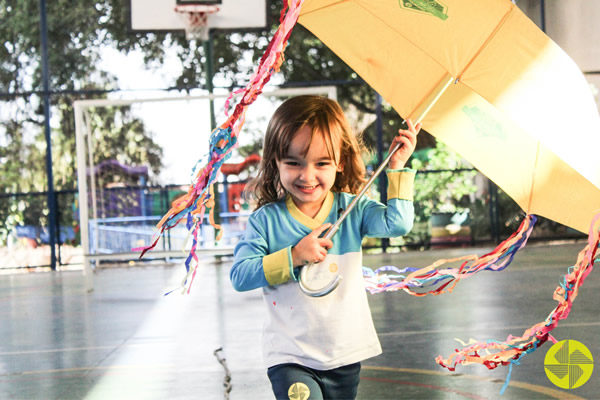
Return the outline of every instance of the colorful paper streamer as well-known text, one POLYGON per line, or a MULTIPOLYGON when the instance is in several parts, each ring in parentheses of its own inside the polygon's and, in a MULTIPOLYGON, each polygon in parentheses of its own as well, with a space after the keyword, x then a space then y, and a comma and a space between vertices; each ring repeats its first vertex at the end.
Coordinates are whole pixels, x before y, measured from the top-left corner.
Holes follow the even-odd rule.
POLYGON ((409 267, 400 269, 393 266, 386 266, 373 271, 367 268, 363 268, 363 272, 366 288, 371 294, 402 290, 414 296, 424 296, 429 294, 438 295, 446 291, 451 292, 459 281, 482 271, 501 271, 508 267, 518 250, 525 246, 537 219, 534 215, 526 215, 519 228, 511 236, 501 243, 492 251, 480 257, 476 255, 471 255, 448 259, 441 259, 426 267, 418 269, 409 267), (441 265, 462 262, 459 268, 452 268, 438 269, 441 265), (425 292, 417 292, 415 288, 433 288, 425 292))

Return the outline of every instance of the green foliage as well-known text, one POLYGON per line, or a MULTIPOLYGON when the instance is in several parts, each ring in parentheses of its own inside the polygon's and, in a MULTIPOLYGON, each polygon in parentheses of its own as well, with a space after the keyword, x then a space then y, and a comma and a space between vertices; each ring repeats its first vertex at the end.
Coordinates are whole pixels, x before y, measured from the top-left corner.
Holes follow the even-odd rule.
POLYGON ((19 207, 22 202, 15 201, 13 198, 7 197, 0 197, 0 244, 7 242, 9 233, 17 226, 23 224, 24 220, 24 216, 23 212, 24 210, 19 207))
POLYGON ((500 189, 497 189, 497 194, 494 199, 488 191, 480 198, 476 199, 471 206, 471 227, 474 237, 489 237, 493 230, 492 220, 495 218, 490 213, 490 206, 493 206, 492 201, 496 206, 496 210, 498 217, 497 235, 501 238, 506 238, 517 230, 525 215, 523 211, 513 199, 500 189))
MULTIPOLYGON (((122 164, 131 166, 150 165, 155 176, 159 173, 162 166, 162 160, 163 152, 161 147, 153 141, 151 133, 147 131, 142 122, 131 115, 129 107, 104 107, 91 110, 91 129, 94 134, 94 163, 97 164, 105 160, 116 160, 122 164)), ((128 177, 122 176, 115 176, 113 182, 122 182, 134 184, 138 182, 127 182, 128 177)))
MULTIPOLYGON (((116 78, 98 68, 103 47, 114 46, 125 52, 143 48, 148 61, 163 60, 166 48, 163 43, 166 35, 131 34, 128 30, 128 17, 127 2, 119 0, 88 1, 55 0, 46 2, 48 33, 48 59, 51 91, 61 93, 51 95, 51 132, 54 185, 56 190, 74 189, 76 185, 76 166, 75 137, 72 105, 75 100, 93 96, 95 90, 115 89, 116 78)), ((46 142, 44 132, 44 116, 40 92, 42 88, 40 15, 39 0, 0 0, 0 36, 3 40, 0 50, 0 144, 0 193, 41 192, 47 190, 46 163, 46 142)), ((156 174, 161 167, 161 153, 142 123, 129 114, 128 108, 120 111, 120 122, 114 120, 115 113, 105 115, 106 121, 97 124, 111 139, 111 149, 102 153, 109 159, 124 152, 125 162, 149 165, 156 174)), ((0 243, 4 242, 15 224, 47 225, 48 208, 45 195, 24 197, 4 196, 0 211, 0 243)))
POLYGON ((39 205, 38 197, 33 197, 29 199, 19 198, 4 195, 8 193, 12 193, 21 190, 35 191, 45 186, 44 159, 44 154, 37 141, 27 142, 22 126, 15 121, 1 121, 6 128, 7 135, 0 138, 3 143, 0 149, 0 194, 4 196, 0 198, 0 244, 5 243, 9 234, 17 225, 24 224, 29 220, 36 218, 40 221, 45 221, 39 207, 36 211, 28 212, 28 205, 30 201, 39 205))
MULTIPOLYGON (((477 189, 473 179, 477 172, 473 170, 470 164, 440 141, 432 148, 426 148, 415 152, 409 162, 409 167, 418 171, 416 175, 414 193, 415 215, 415 224, 411 232, 403 237, 390 239, 390 244, 394 246, 404 246, 408 244, 417 244, 427 246, 430 238, 430 217, 436 213, 456 213, 469 212, 472 204, 471 198, 477 189)), ((377 186, 373 185, 369 191, 372 198, 379 200, 380 196, 377 186)), ((368 163, 372 169, 377 168, 378 163, 372 158, 368 163)), ((372 241, 371 245, 378 246, 379 241, 372 241)))
POLYGON ((473 182, 476 171, 452 171, 472 168, 465 160, 442 143, 438 142, 435 148, 426 149, 416 153, 411 162, 411 168, 419 171, 415 184, 415 222, 423 222, 428 220, 433 213, 463 212, 468 208, 470 201, 469 196, 477 190, 473 182))

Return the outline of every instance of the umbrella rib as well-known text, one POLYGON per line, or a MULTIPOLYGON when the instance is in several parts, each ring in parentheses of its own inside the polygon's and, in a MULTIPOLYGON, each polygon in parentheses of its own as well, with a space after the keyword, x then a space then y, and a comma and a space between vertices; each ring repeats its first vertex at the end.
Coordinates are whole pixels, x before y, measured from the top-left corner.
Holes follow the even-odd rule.
POLYGON ((316 8, 310 11, 304 12, 300 11, 300 16, 308 15, 312 13, 320 11, 327 8, 336 6, 342 3, 345 3, 350 2, 355 0, 339 0, 339 1, 323 6, 316 8))
MULTIPOLYGON (((337 6, 344 3, 349 3, 351 2, 362 8, 363 10, 381 23, 389 28, 394 32, 400 37, 401 37, 417 49, 418 49, 425 54, 429 54, 413 41, 402 33, 397 30, 394 25, 390 25, 382 19, 376 14, 371 11, 367 8, 360 2, 356 0, 340 0, 338 1, 315 9, 307 12, 301 13, 300 16, 305 16, 324 9, 337 6)), ((444 70, 451 74, 441 63, 434 58, 429 58, 438 65, 444 70)))
MULTIPOLYGON (((340 4, 347 3, 351 2, 362 8, 365 12, 369 14, 379 21, 384 25, 388 27, 405 40, 410 43, 416 48, 425 54, 428 54, 423 49, 403 34, 396 30, 394 26, 389 24, 383 20, 376 14, 371 11, 363 5, 358 1, 354 0, 341 0, 334 3, 303 13, 299 14, 302 16, 308 15, 321 10, 332 7, 339 6, 340 4)), ((431 60, 437 63, 442 69, 447 70, 446 68, 435 59, 431 58, 431 60)))
POLYGON ((530 193, 528 201, 528 206, 527 210, 525 210, 528 215, 531 209, 531 203, 532 201, 535 184, 535 171, 537 170, 539 158, 540 150, 540 142, 538 141, 536 148, 536 152, 535 156, 534 167, 532 171, 531 184, 530 193))
POLYGON ((500 29, 504 24, 514 9, 515 5, 511 4, 509 9, 500 20, 492 32, 469 61, 458 75, 456 78, 460 80, 466 71, 473 63, 486 47, 490 41, 494 38, 500 29))
MULTIPOLYGON (((352 2, 361 7, 365 11, 381 22, 382 24, 387 26, 397 34, 413 45, 416 48, 427 54, 422 48, 400 32, 397 31, 394 26, 387 23, 376 14, 372 12, 358 1, 354 0, 339 0, 339 1, 299 14, 302 16, 311 14, 327 8, 338 6, 341 4, 352 2)), ((511 4, 509 9, 500 20, 492 32, 465 66, 455 78, 460 81, 466 71, 473 63, 492 39, 494 38, 497 33, 504 24, 516 6, 515 4, 511 4)), ((448 70, 435 59, 431 59, 434 61, 444 69, 448 70)))
MULTIPOLYGON (((423 49, 410 39, 401 32, 395 29, 395 26, 389 24, 376 14, 371 11, 360 3, 355 1, 357 5, 364 9, 368 13, 378 20, 384 25, 388 27, 405 40, 419 50, 425 54, 429 53, 423 49)), ((447 69, 435 59, 431 57, 428 57, 435 62, 443 69, 447 71, 447 69)))
POLYGON ((427 92, 405 118, 413 118, 413 114, 422 107, 426 100, 431 97, 434 92, 440 87, 439 91, 431 101, 426 108, 421 114, 414 122, 416 124, 420 122, 424 119, 426 115, 433 106, 439 99, 448 88, 452 82, 452 81, 457 82, 449 73, 446 73, 437 83, 432 89, 427 92), (445 82, 444 86, 440 88, 441 85, 443 81, 445 82))
MULTIPOLYGON (((363 9, 367 13, 368 13, 383 24, 387 26, 397 34, 405 40, 409 42, 416 48, 425 53, 426 53, 422 48, 415 44, 415 43, 400 32, 397 31, 394 26, 387 23, 378 16, 365 7, 359 2, 355 0, 340 0, 340 1, 312 10, 301 15, 307 15, 320 10, 338 5, 344 3, 352 2, 363 9)), ((444 80, 446 80, 449 73, 446 75, 440 78, 437 85, 428 92, 418 103, 416 107, 411 111, 407 117, 408 118, 412 117, 412 114, 422 106, 424 102, 435 90, 440 84, 444 80)), ((437 63, 443 70, 447 71, 437 60, 431 59, 433 61, 437 63)))
MULTIPOLYGON (((418 103, 414 109, 410 111, 410 113, 404 118, 410 118, 414 112, 420 108, 428 97, 432 94, 441 83, 442 81, 446 80, 448 76, 452 76, 452 74, 440 63, 435 59, 430 57, 432 61, 439 65, 442 70, 446 71, 446 75, 440 78, 436 86, 431 89, 418 103)), ((360 3, 353 0, 358 6, 363 8, 366 12, 370 14, 384 25, 388 26, 392 30, 398 35, 425 54, 427 54, 427 52, 403 34, 396 30, 394 26, 387 23, 376 14, 372 12, 367 8, 360 3)))

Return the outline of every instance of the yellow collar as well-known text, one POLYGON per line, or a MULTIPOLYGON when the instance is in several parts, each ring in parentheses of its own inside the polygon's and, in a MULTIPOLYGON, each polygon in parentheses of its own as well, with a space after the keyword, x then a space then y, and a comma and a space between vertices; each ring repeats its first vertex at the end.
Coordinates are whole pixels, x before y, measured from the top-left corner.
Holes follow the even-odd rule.
POLYGON ((286 205, 289 212, 292 217, 302 224, 313 230, 320 226, 324 223, 328 216, 333 206, 334 198, 334 194, 331 192, 329 192, 318 213, 314 219, 308 216, 298 209, 289 193, 286 198, 286 205))

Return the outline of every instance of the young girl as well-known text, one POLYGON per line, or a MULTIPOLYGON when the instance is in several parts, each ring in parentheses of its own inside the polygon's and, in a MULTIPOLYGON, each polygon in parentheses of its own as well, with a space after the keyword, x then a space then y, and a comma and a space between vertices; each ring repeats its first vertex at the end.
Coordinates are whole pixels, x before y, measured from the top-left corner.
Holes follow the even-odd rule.
POLYGON ((285 101, 275 112, 267 128, 262 160, 257 177, 249 184, 247 191, 257 198, 257 208, 249 218, 245 235, 235 248, 230 278, 235 289, 241 291, 262 288, 267 311, 263 334, 263 352, 273 390, 277 399, 299 398, 308 399, 353 399, 356 395, 359 381, 360 361, 381 354, 381 348, 373 324, 363 283, 361 242, 364 237, 393 237, 406 234, 412 227, 414 215, 412 199, 414 172, 403 168, 414 149, 420 124, 415 126, 408 120, 409 130, 400 130, 390 149, 397 143, 403 144, 390 160, 388 172, 388 205, 363 197, 342 224, 332 241, 320 237, 336 220, 365 182, 365 167, 361 157, 362 146, 350 130, 342 109, 334 100, 316 96, 298 96, 285 101), (300 267, 308 263, 320 263, 316 268, 325 283, 336 273, 344 277, 337 289, 324 297, 309 297, 302 292, 297 282, 300 267))

